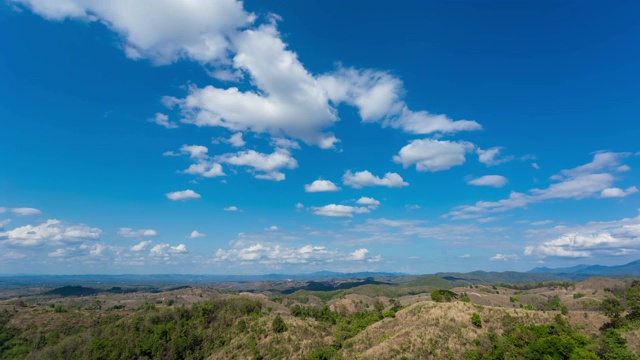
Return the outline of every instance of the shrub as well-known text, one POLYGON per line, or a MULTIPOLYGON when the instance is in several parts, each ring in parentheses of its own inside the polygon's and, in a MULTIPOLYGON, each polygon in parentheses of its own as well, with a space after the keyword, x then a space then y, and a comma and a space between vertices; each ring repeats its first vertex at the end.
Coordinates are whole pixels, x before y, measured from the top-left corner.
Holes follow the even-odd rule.
POLYGON ((482 324, 479 314, 475 313, 473 313, 471 317, 471 321, 474 326, 479 328, 483 325, 482 324))

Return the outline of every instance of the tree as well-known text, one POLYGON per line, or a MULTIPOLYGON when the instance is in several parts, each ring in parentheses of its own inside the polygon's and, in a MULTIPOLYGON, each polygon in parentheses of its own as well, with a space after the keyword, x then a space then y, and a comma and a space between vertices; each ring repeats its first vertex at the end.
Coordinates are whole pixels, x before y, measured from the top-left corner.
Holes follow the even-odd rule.
POLYGON ((630 311, 630 318, 640 318, 640 281, 634 280, 631 286, 627 291, 625 295, 626 304, 630 311))
POLYGON ((599 308, 601 312, 611 320, 616 325, 620 317, 620 316, 624 309, 621 304, 619 300, 614 298, 607 298, 601 303, 599 308))
POLYGON ((431 292, 431 299, 436 302, 441 302, 443 301, 443 297, 440 293, 438 289, 436 289, 431 292))
POLYGON ((277 333, 281 333, 287 331, 287 326, 286 324, 280 315, 281 314, 277 314, 272 323, 272 327, 273 331, 277 333))

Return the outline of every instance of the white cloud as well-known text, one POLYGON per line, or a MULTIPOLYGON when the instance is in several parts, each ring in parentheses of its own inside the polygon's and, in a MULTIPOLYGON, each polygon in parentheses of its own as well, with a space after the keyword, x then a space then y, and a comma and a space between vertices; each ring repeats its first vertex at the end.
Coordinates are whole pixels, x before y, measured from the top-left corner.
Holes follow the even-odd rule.
POLYGON ((375 209, 380 205, 380 201, 377 200, 373 198, 367 197, 362 197, 356 201, 356 204, 363 205, 365 205, 371 209, 375 209))
POLYGON ((221 165, 218 163, 206 161, 199 161, 198 163, 192 164, 186 169, 181 172, 185 174, 198 175, 207 178, 211 178, 218 177, 226 175, 223 170, 221 165))
POLYGON ((496 255, 490 258, 489 260, 492 261, 501 261, 518 260, 519 258, 519 256, 515 254, 496 254, 496 255))
POLYGON ((104 244, 100 243, 97 243, 91 248, 89 252, 89 256, 102 256, 104 253, 108 248, 108 246, 104 244))
POLYGON ((402 99, 404 91, 402 81, 386 72, 376 70, 347 68, 340 67, 337 71, 320 76, 317 81, 326 91, 331 101, 336 105, 346 103, 356 107, 363 122, 379 122, 385 127, 400 128, 407 132, 417 134, 428 134, 436 132, 451 133, 461 131, 478 130, 482 128, 477 122, 465 120, 453 121, 445 115, 430 114, 426 111, 411 111, 402 99))
POLYGON ((288 169, 293 169, 298 166, 297 162, 291 155, 287 149, 276 149, 273 153, 269 154, 260 153, 253 150, 248 150, 235 153, 224 154, 216 157, 217 161, 237 166, 246 166, 252 169, 250 171, 256 178, 261 179, 280 181, 285 180, 285 175, 280 170, 285 168, 288 169))
POLYGON ((323 216, 336 217, 347 217, 351 218, 355 214, 369 213, 371 211, 364 207, 357 207, 342 205, 330 204, 320 207, 313 207, 314 214, 323 216))
POLYGON ((472 256, 469 254, 464 254, 460 256, 458 257, 460 258, 469 258, 472 256))
POLYGON ((204 64, 225 63, 230 46, 229 39, 238 29, 252 22, 255 16, 244 11, 242 2, 234 0, 193 0, 186 3, 167 0, 138 0, 133 2, 126 0, 98 1, 74 0, 55 1, 45 0, 12 0, 16 3, 21 4, 47 19, 60 21, 69 18, 90 22, 99 22, 118 34, 127 57, 134 59, 147 58, 158 64, 167 64, 182 58, 194 60, 204 64), (153 16, 149 16, 149 9, 153 9, 153 16))
POLYGON ((187 190, 172 192, 165 194, 167 198, 173 201, 185 200, 194 199, 198 199, 202 196, 192 190, 189 189, 187 190))
POLYGON ((200 145, 188 145, 184 144, 180 149, 180 152, 184 154, 188 154, 191 159, 200 159, 205 158, 207 157, 208 149, 207 147, 200 145))
POLYGON ((269 227, 264 230, 271 231, 275 231, 279 230, 279 227, 274 225, 273 225, 269 227))
POLYGON ((162 244, 158 244, 151 248, 149 254, 152 256, 164 256, 165 252, 170 246, 169 244, 164 243, 162 244))
MULTIPOLYGON (((619 167, 622 159, 629 154, 621 153, 600 152, 595 154, 593 160, 589 163, 575 168, 563 170, 550 178, 556 182, 543 189, 536 188, 529 190, 529 194, 517 192, 511 192, 509 198, 493 202, 489 201, 480 201, 473 205, 465 205, 456 208, 446 215, 455 219, 475 218, 480 217, 487 213, 501 212, 552 199, 579 199, 600 196, 604 190, 612 188, 615 178, 611 173, 619 167)), ((615 194, 615 190, 610 190, 604 193, 615 194)), ((632 187, 627 190, 633 192, 632 187)))
POLYGON ((2 219, 4 220, 0 220, 0 230, 3 230, 6 225, 7 225, 12 221, 9 219, 2 219))
POLYGON ((344 184, 353 188, 361 188, 365 186, 384 186, 392 188, 399 187, 404 187, 410 185, 404 181, 400 175, 396 173, 387 172, 383 178, 375 176, 370 171, 362 171, 353 173, 349 170, 345 172, 342 178, 344 184))
POLYGON ((14 214, 20 216, 30 216, 41 215, 42 213, 43 212, 38 209, 26 207, 21 207, 23 208, 12 208, 11 211, 14 214))
POLYGON ((214 138, 212 141, 213 144, 226 143, 232 146, 233 147, 242 147, 246 145, 246 143, 243 139, 243 135, 241 132, 237 132, 232 135, 227 139, 222 137, 214 138))
POLYGON ((187 248, 185 244, 178 244, 180 245, 170 247, 169 250, 170 253, 179 254, 183 254, 188 252, 187 248))
POLYGON ((123 227, 118 230, 118 235, 128 238, 137 238, 141 237, 148 236, 154 237, 158 235, 157 231, 153 229, 141 229, 135 230, 131 228, 129 228, 123 227))
MULTIPOLYGON (((155 64, 168 64, 184 58, 203 64, 208 74, 224 81, 244 80, 251 86, 221 88, 209 85, 201 88, 192 85, 184 98, 165 97, 165 105, 178 107, 182 114, 181 122, 204 126, 224 127, 232 131, 250 131, 269 134, 275 137, 287 136, 323 148, 332 148, 339 141, 332 133, 325 131, 338 120, 336 105, 344 102, 357 107, 363 121, 379 123, 415 134, 450 133, 467 130, 481 130, 478 122, 465 120, 454 121, 445 115, 410 110, 402 98, 404 91, 401 80, 383 71, 340 67, 335 71, 317 77, 305 69, 295 53, 288 49, 276 27, 277 16, 270 15, 260 26, 253 25, 256 16, 243 10, 243 2, 232 0, 190 0, 188 5, 168 0, 140 0, 133 3, 126 0, 101 1, 73 0, 58 1, 42 0, 12 0, 48 19, 61 20, 69 18, 89 22, 99 22, 119 35, 125 55, 132 59, 150 58, 155 64), (153 16, 148 15, 149 8, 153 8, 153 16)), ((165 127, 175 127, 165 114, 157 113, 153 121, 165 127)))
POLYGON ((204 146, 196 145, 183 145, 180 150, 182 154, 189 154, 189 157, 196 162, 190 165, 183 173, 203 176, 208 178, 222 176, 226 175, 224 174, 221 163, 237 166, 245 166, 250 168, 249 172, 254 174, 255 178, 279 181, 284 180, 286 176, 280 171, 283 169, 293 169, 298 166, 297 162, 291 155, 290 151, 285 148, 276 148, 274 152, 270 154, 261 153, 253 150, 247 150, 234 153, 228 153, 212 157, 207 156, 208 148, 204 146))
POLYGON ((229 144, 234 147, 242 147, 247 143, 243 140, 242 136, 242 133, 240 132, 233 134, 228 140, 229 144))
POLYGON ((97 228, 92 228, 85 225, 67 225, 58 220, 50 219, 38 225, 27 225, 8 231, 0 233, 0 240, 9 244, 21 246, 35 246, 45 244, 77 243, 89 240, 96 240, 100 238, 101 230, 97 228))
POLYGON ((208 155, 208 148, 201 145, 183 145, 180 149, 180 153, 189 155, 190 158, 196 162, 181 172, 185 174, 198 175, 207 178, 212 178, 226 175, 223 170, 221 164, 212 160, 208 155))
POLYGON ((131 251, 138 252, 144 250, 150 243, 151 245, 151 241, 141 241, 141 242, 131 247, 131 251))
POLYGON ((330 249, 324 246, 307 245, 299 247, 286 247, 279 244, 267 243, 250 243, 238 242, 229 250, 218 249, 215 253, 214 257, 214 261, 219 262, 226 262, 246 264, 280 265, 293 264, 297 265, 304 264, 323 264, 334 263, 340 261, 359 261, 377 262, 382 261, 382 257, 378 255, 368 258, 369 250, 363 248, 347 254, 337 249, 330 249))
POLYGON ((176 123, 169 121, 169 117, 167 115, 160 113, 156 113, 154 117, 150 119, 149 120, 149 121, 161 126, 162 126, 168 129, 174 129, 179 127, 176 123))
POLYGON ((287 49, 273 23, 254 29, 249 29, 236 34, 233 39, 236 53, 233 59, 233 67, 249 75, 252 83, 259 91, 242 91, 235 87, 225 89, 212 86, 201 88, 191 87, 188 96, 182 99, 174 98, 170 101, 181 109, 183 116, 183 122, 203 126, 223 127, 233 131, 250 131, 270 134, 275 137, 288 136, 322 148, 331 148, 338 141, 333 134, 323 131, 337 121, 335 110, 328 103, 328 99, 323 89, 319 87, 314 77, 302 66, 295 53, 287 49))
POLYGON ((2 214, 6 212, 7 212, 8 209, 5 207, 0 207, 0 214, 2 214))
POLYGON ((510 156, 504 157, 500 156, 500 152, 502 149, 502 147, 495 147, 484 150, 477 147, 476 152, 478 155, 478 161, 488 166, 494 166, 506 162, 513 160, 514 156, 510 156))
POLYGON ((600 195, 603 198, 621 198, 638 192, 638 190, 635 186, 631 186, 625 190, 618 188, 607 188, 603 190, 602 191, 600 195))
POLYGON ((225 251, 221 249, 217 250, 214 257, 215 261, 250 262, 257 262, 263 264, 296 264, 319 263, 334 262, 332 261, 343 259, 344 255, 338 250, 332 250, 322 246, 316 246, 308 245, 297 248, 294 247, 288 248, 277 245, 265 244, 258 243, 244 247, 238 247, 225 251))
POLYGON ((455 142, 446 140, 443 141, 431 139, 424 139, 420 140, 414 140, 400 150, 398 155, 394 156, 393 159, 396 163, 400 163, 405 168, 415 164, 417 171, 432 172, 446 170, 464 163, 466 159, 465 154, 473 150, 475 146, 469 142, 459 141, 455 142))
POLYGON ((421 209, 421 206, 416 204, 407 204, 403 207, 408 211, 418 210, 421 209))
POLYGON ((539 244, 526 246, 524 250, 524 255, 542 258, 547 257, 555 257, 578 258, 598 256, 612 256, 627 255, 640 250, 640 215, 633 218, 626 218, 618 221, 602 222, 590 222, 586 224, 573 227, 563 226, 557 226, 550 229, 538 229, 529 231, 530 236, 537 238, 548 238, 552 239, 543 241, 539 244))
POLYGON ((504 176, 496 175, 486 175, 481 177, 473 179, 467 180, 467 184, 471 185, 480 186, 490 186, 499 188, 505 185, 509 181, 504 176))
POLYGON ((189 237, 192 239, 205 237, 206 236, 205 234, 200 232, 196 230, 195 230, 193 231, 192 231, 189 237))
POLYGON ((332 182, 328 180, 319 180, 321 179, 313 181, 311 184, 308 184, 304 185, 305 192, 334 192, 339 190, 341 189, 332 182))
POLYGON ((296 210, 300 210, 304 208, 304 205, 302 203, 298 203, 295 205, 296 209, 296 210))
POLYGON ((350 253, 348 257, 347 256, 347 260, 356 261, 361 261, 365 260, 366 255, 369 253, 369 250, 365 248, 361 248, 350 253))
POLYGON ((225 211, 239 211, 238 207, 234 206, 230 206, 223 209, 225 211))

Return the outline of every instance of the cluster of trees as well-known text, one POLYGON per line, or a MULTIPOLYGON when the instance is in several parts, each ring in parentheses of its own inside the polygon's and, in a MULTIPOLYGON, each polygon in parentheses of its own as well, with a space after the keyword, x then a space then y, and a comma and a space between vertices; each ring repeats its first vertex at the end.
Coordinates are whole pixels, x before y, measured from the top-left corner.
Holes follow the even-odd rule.
POLYGON ((504 331, 502 335, 491 332, 475 340, 475 348, 465 352, 464 360, 528 359, 556 359, 579 360, 599 359, 596 353, 592 351, 594 343, 589 338, 573 329, 558 314, 555 324, 547 325, 524 325, 515 322, 507 315, 503 321, 504 331))
MULTIPOLYGON (((163 359, 203 359, 231 341, 235 335, 246 329, 248 323, 255 323, 255 320, 263 316, 261 303, 255 300, 243 298, 231 298, 229 299, 215 299, 194 304, 190 307, 182 307, 158 309, 153 304, 147 304, 131 315, 112 315, 97 319, 88 327, 65 327, 49 332, 38 331, 31 337, 21 334, 19 330, 7 327, 11 314, 6 311, 0 313, 0 358, 24 358, 31 353, 38 353, 40 358, 125 359, 140 359, 144 358, 163 359), (245 329, 238 328, 239 320, 245 323, 245 329)), ((75 316, 71 313, 64 316, 75 316)))

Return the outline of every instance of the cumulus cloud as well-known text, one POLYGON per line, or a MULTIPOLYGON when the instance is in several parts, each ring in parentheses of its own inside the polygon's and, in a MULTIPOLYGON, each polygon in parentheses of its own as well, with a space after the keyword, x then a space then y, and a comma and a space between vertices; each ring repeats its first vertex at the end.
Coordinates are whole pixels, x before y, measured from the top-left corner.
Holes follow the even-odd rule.
POLYGON ((547 257, 580 258, 596 256, 611 256, 626 255, 640 251, 640 216, 615 221, 605 222, 590 222, 586 224, 573 227, 559 226, 549 229, 533 230, 528 233, 536 238, 546 237, 551 239, 543 241, 539 244, 526 246, 524 250, 524 255, 542 258, 547 257))
POLYGON ((404 91, 402 82, 397 78, 384 71, 340 67, 336 71, 320 76, 317 81, 326 91, 331 101, 336 105, 345 103, 356 107, 363 122, 379 122, 386 127, 400 128, 407 132, 415 134, 428 134, 437 132, 446 133, 454 133, 460 131, 480 130, 482 127, 477 122, 465 120, 454 121, 445 115, 433 114, 426 111, 411 111, 402 99, 404 91))
POLYGON ((356 201, 356 204, 368 206, 371 209, 375 209, 380 205, 380 201, 377 200, 373 198, 367 197, 362 197, 356 201))
POLYGON ((34 246, 46 244, 54 244, 77 243, 89 240, 98 240, 102 231, 98 228, 94 228, 84 225, 68 225, 59 220, 51 219, 37 225, 27 225, 4 232, 0 232, 0 242, 4 242, 12 245, 23 246, 34 246))
POLYGON ((298 264, 322 264, 331 263, 339 261, 361 261, 365 260, 374 262, 383 260, 379 255, 367 259, 366 257, 369 252, 367 249, 359 249, 347 255, 338 249, 330 249, 324 246, 307 245, 300 247, 286 247, 279 244, 263 243, 257 243, 247 244, 241 243, 228 250, 219 249, 215 252, 214 261, 219 262, 230 262, 246 264, 257 263, 267 265, 298 264))
POLYGON ((271 226, 265 229, 268 231, 275 231, 279 230, 279 227, 274 225, 271 226))
POLYGON ((509 156, 505 157, 500 155, 500 153, 503 148, 501 147, 495 147, 484 150, 480 148, 475 149, 478 156, 478 161, 488 166, 493 166, 513 160, 514 156, 509 156))
POLYGON ((26 207, 21 207, 23 208, 12 208, 11 211, 14 214, 20 216, 30 216, 41 215, 42 213, 43 212, 38 209, 26 207))
POLYGON ((334 192, 339 190, 341 189, 332 182, 328 180, 319 180, 321 179, 313 181, 311 184, 308 184, 304 185, 305 192, 334 192))
POLYGON ((402 164, 404 168, 415 165, 417 171, 428 172, 435 172, 449 169, 455 166, 462 165, 466 160, 465 155, 476 147, 472 144, 464 141, 455 141, 426 139, 414 140, 400 150, 398 155, 394 156, 393 159, 396 163, 402 164))
POLYGON ((243 135, 241 132, 237 132, 232 135, 227 139, 228 138, 221 138, 223 137, 213 139, 212 142, 213 144, 226 143, 232 146, 233 147, 242 147, 246 145, 246 143, 243 139, 243 135))
POLYGON ((350 253, 348 257, 347 258, 348 260, 357 261, 363 261, 368 253, 369 253, 369 250, 365 248, 361 248, 350 253))
POLYGON ((187 190, 172 192, 165 194, 167 198, 173 201, 186 200, 193 199, 197 199, 201 198, 201 195, 192 190, 189 189, 187 190))
POLYGON ((260 153, 253 150, 241 151, 242 152, 224 154, 216 157, 216 161, 236 166, 244 166, 250 168, 249 172, 253 173, 255 178, 262 179, 280 181, 285 180, 285 175, 279 170, 284 169, 295 169, 298 165, 296 160, 292 157, 290 152, 286 149, 276 149, 273 153, 269 154, 260 153))
POLYGON ((600 197, 605 198, 621 198, 638 192, 638 190, 635 186, 631 186, 625 190, 618 188, 607 188, 601 191, 600 197))
POLYGON ((519 258, 519 256, 515 254, 496 254, 496 255, 490 258, 489 260, 492 261, 501 261, 518 260, 519 258))
POLYGON ((383 186, 393 188, 400 187, 404 187, 409 185, 399 174, 388 172, 382 178, 375 176, 370 171, 361 171, 353 173, 349 170, 345 172, 342 178, 343 184, 357 189, 366 186, 383 186))
POLYGON ((234 147, 242 147, 247 143, 243 140, 242 135, 242 133, 239 132, 234 134, 228 139, 229 144, 234 147))
POLYGON ((234 35, 235 55, 232 63, 233 67, 248 75, 259 91, 242 91, 235 87, 219 88, 210 85, 203 88, 191 87, 188 96, 182 99, 174 98, 169 101, 179 107, 183 116, 183 122, 201 126, 223 127, 233 131, 251 131, 259 133, 267 133, 279 138, 283 134, 323 148, 331 148, 338 141, 333 134, 324 131, 338 120, 335 111, 329 104, 325 91, 319 87, 315 79, 302 65, 294 52, 290 51, 282 40, 274 24, 266 24, 254 29, 248 29, 234 35))
POLYGON ((131 247, 131 251, 138 252, 143 251, 148 245, 152 243, 153 242, 146 240, 148 241, 142 241, 135 245, 131 247))
POLYGON ((194 60, 204 64, 225 63, 231 46, 229 38, 240 28, 252 22, 255 16, 244 11, 242 2, 234 0, 219 0, 215 1, 201 0, 190 1, 187 5, 180 2, 165 0, 141 0, 133 2, 125 0, 101 1, 71 0, 58 1, 40 0, 13 0, 13 2, 27 7, 37 14, 51 20, 61 21, 70 18, 88 22, 99 22, 118 34, 127 57, 134 59, 147 58, 158 64, 168 64, 182 58, 194 60), (153 16, 149 16, 149 9, 153 9, 153 16))
POLYGON ((370 213, 370 210, 365 207, 358 207, 342 205, 333 204, 329 204, 321 207, 312 207, 314 214, 322 216, 337 217, 345 217, 352 218, 354 214, 370 213))
POLYGON ((118 230, 118 235, 128 238, 136 238, 148 236, 154 237, 158 235, 157 231, 153 229, 141 229, 135 230, 131 228, 123 227, 118 230))
MULTIPOLYGON (((131 4, 125 0, 94 2, 83 0, 69 0, 54 2, 47 0, 11 0, 48 19, 61 21, 68 18, 89 22, 101 23, 119 35, 125 55, 132 59, 149 59, 157 64, 168 64, 183 58, 201 63, 210 75, 224 81, 244 81, 248 86, 234 87, 190 86, 185 97, 165 97, 165 105, 179 108, 183 122, 203 126, 223 127, 232 131, 250 131, 269 134, 274 137, 286 136, 322 148, 333 148, 339 140, 327 129, 339 120, 336 107, 342 103, 355 106, 364 122, 377 122, 386 127, 399 128, 414 134, 449 133, 482 129, 478 122, 466 120, 453 120, 444 115, 409 109, 403 98, 404 89, 401 80, 385 71, 339 67, 334 71, 319 76, 310 73, 300 62, 296 53, 287 47, 276 27, 277 17, 271 15, 259 26, 253 24, 256 16, 244 10, 242 2, 233 0, 192 0, 187 7, 180 2, 141 0, 131 4), (148 8, 154 8, 153 16, 148 16, 148 8)), ((165 127, 176 127, 166 115, 159 113, 151 120, 165 127)))
POLYGON ((160 113, 156 113, 153 118, 150 118, 149 121, 161 126, 162 126, 168 129, 174 129, 179 127, 176 123, 169 121, 169 117, 165 114, 160 113))
MULTIPOLYGON (((595 154, 591 162, 575 168, 563 170, 550 178, 554 182, 546 188, 540 189, 536 188, 529 190, 528 194, 517 192, 511 192, 509 198, 496 201, 480 201, 473 205, 465 205, 456 208, 446 216, 456 219, 463 219, 480 217, 487 213, 501 212, 524 207, 530 204, 553 199, 581 199, 591 197, 601 196, 604 190, 612 188, 615 178, 612 174, 621 164, 622 159, 626 157, 627 153, 600 152, 595 154)), ((608 190, 605 194, 615 194, 616 190, 608 190)), ((633 192, 632 187, 626 190, 633 192)))
POLYGON ((473 179, 469 179, 466 183, 470 185, 481 186, 490 186, 499 188, 505 185, 509 181, 504 176, 496 175, 486 175, 481 177, 473 179))
POLYGON ((192 239, 205 237, 206 236, 205 234, 200 232, 196 230, 192 231, 189 237, 190 238, 192 239))
POLYGON ((235 206, 230 206, 225 208, 222 210, 227 211, 233 211, 231 212, 239 211, 239 208, 235 206))
POLYGON ((170 253, 179 254, 183 254, 188 252, 187 248, 185 244, 178 244, 180 245, 170 247, 169 250, 170 253))

